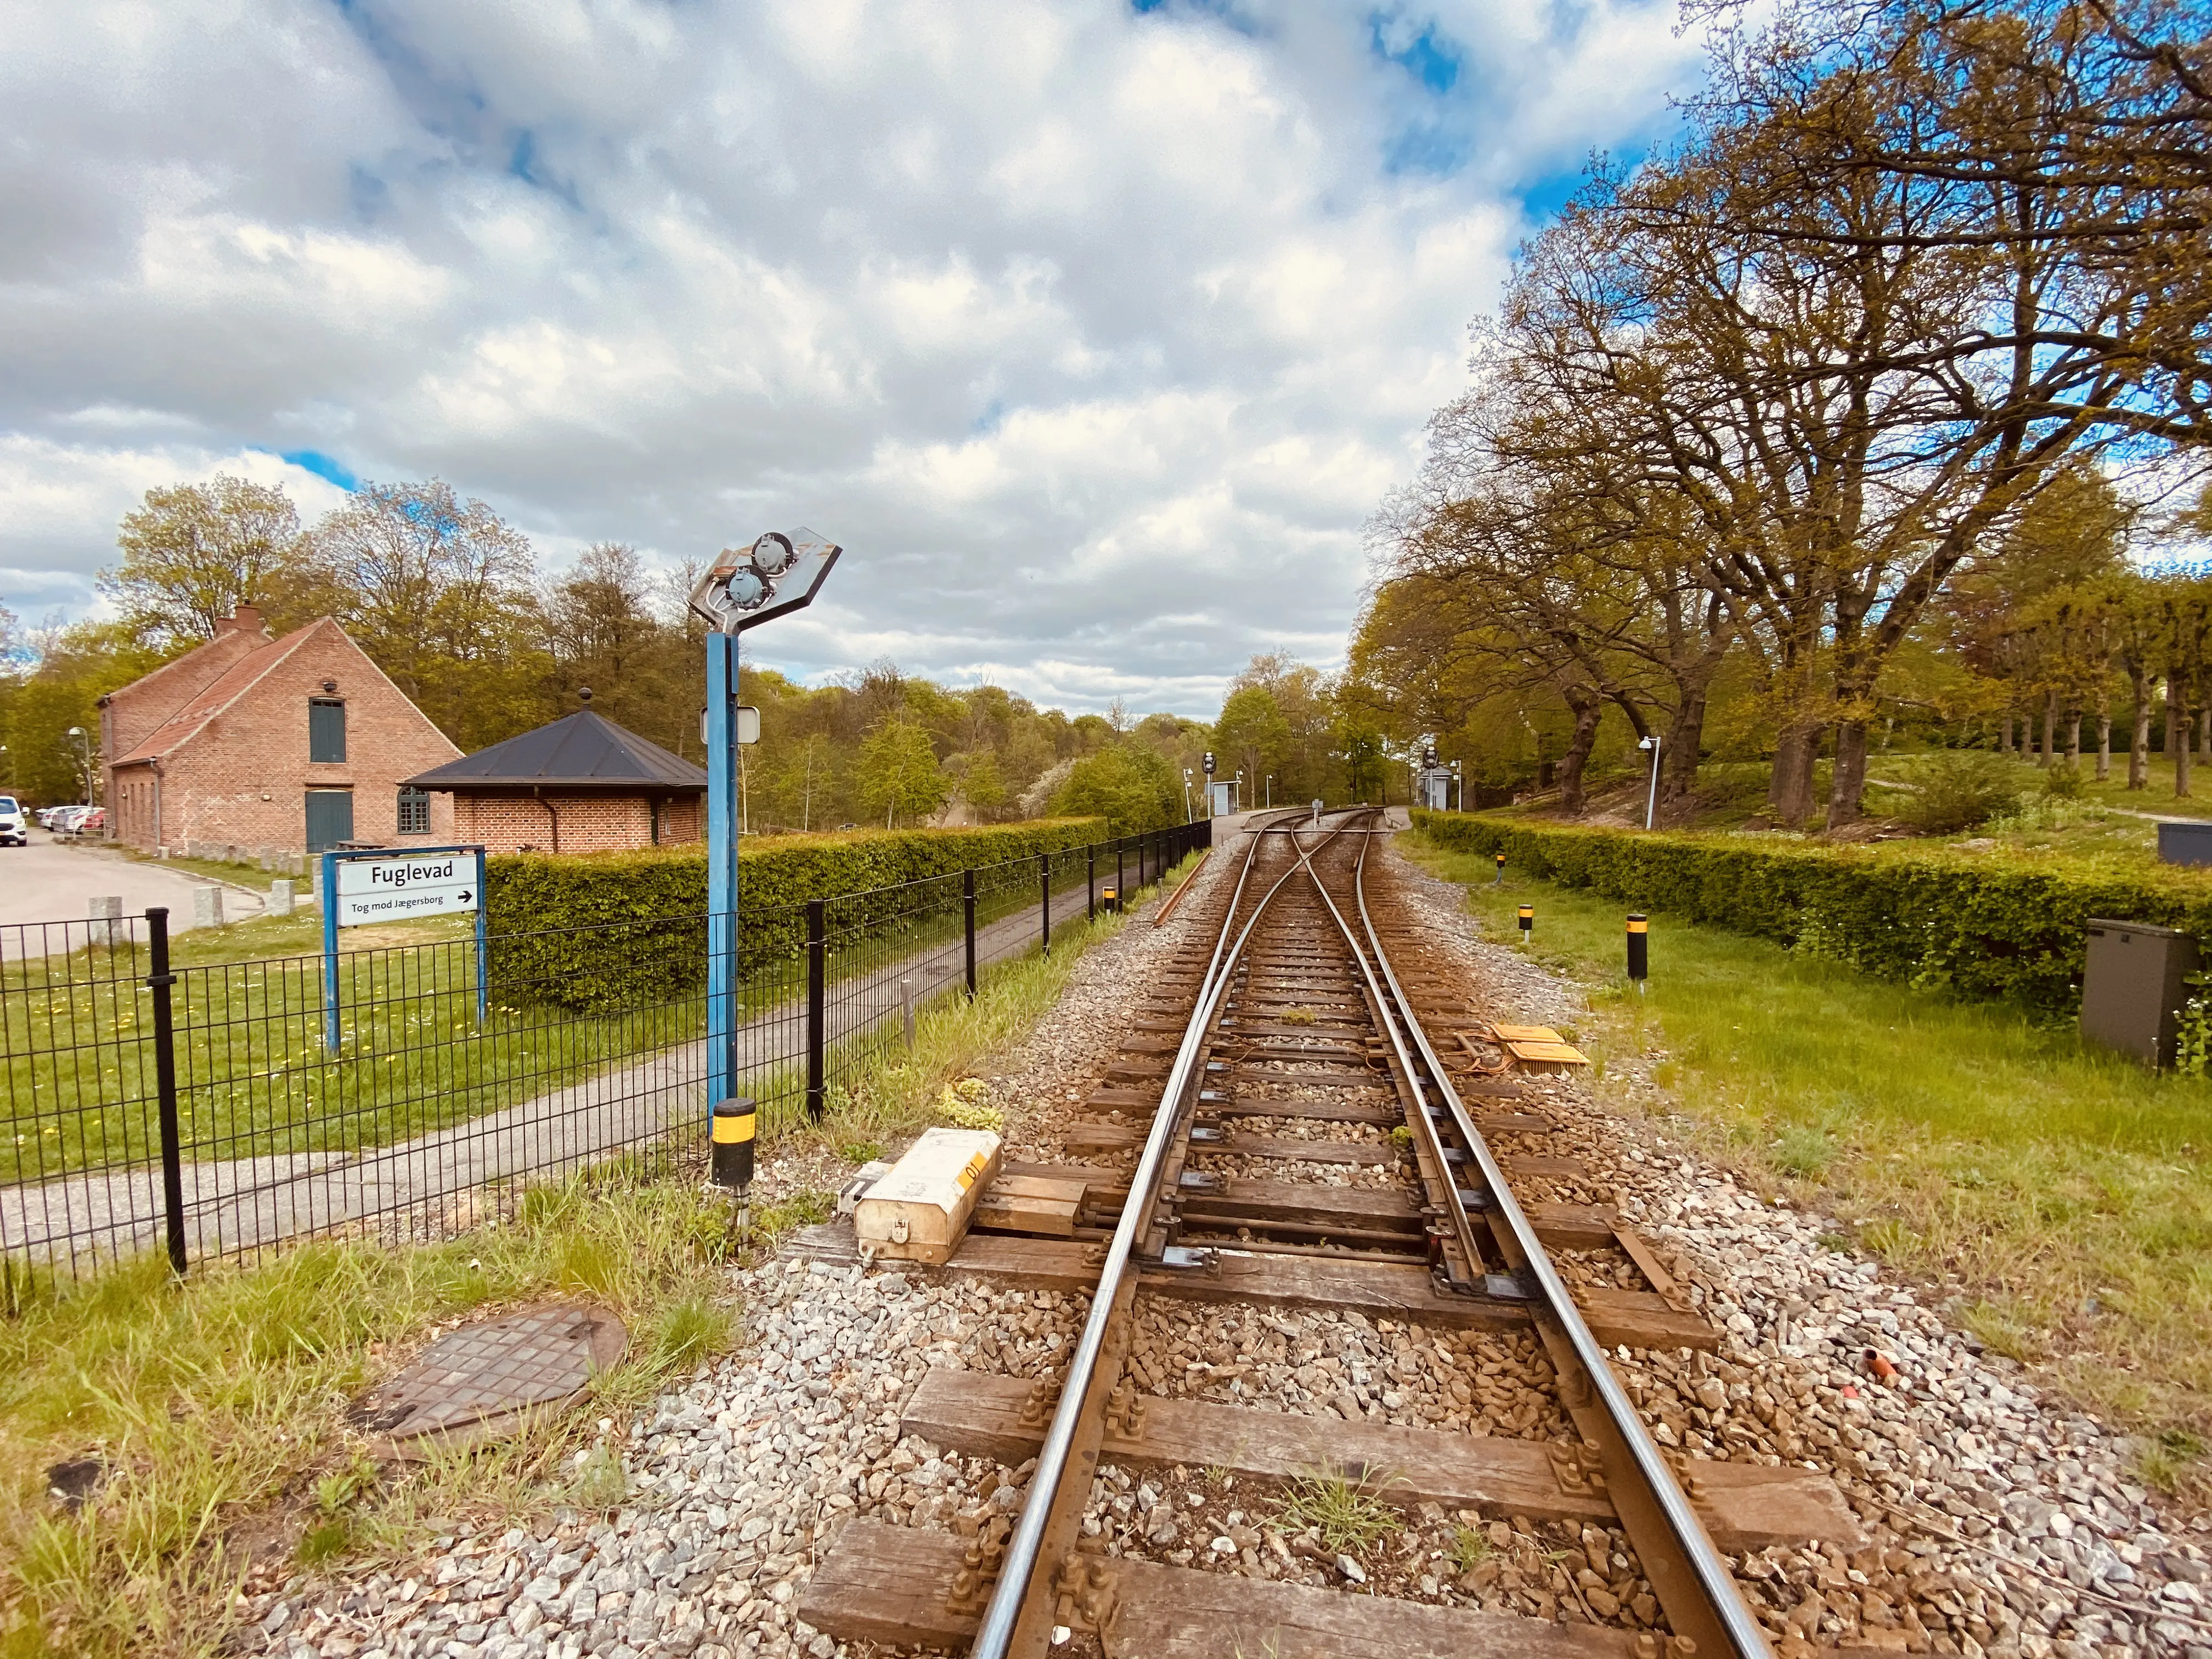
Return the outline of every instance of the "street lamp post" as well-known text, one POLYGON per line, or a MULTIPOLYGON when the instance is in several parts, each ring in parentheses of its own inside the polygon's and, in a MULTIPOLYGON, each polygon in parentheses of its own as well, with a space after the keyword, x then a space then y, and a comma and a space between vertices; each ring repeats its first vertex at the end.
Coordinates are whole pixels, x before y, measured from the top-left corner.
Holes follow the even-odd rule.
POLYGON ((81 769, 84 782, 84 803, 88 805, 98 805, 96 785, 92 766, 90 736, 83 727, 73 726, 68 729, 68 736, 77 739, 81 757, 81 769))
POLYGON ((1656 810, 1656 793, 1659 769, 1661 741, 1657 734, 1649 734, 1639 739, 1638 748, 1649 751, 1651 757, 1650 779, 1648 795, 1646 829, 1650 831, 1654 826, 1656 810))
POLYGON ((1266 775, 1265 791, 1265 804, 1267 808, 1272 808, 1272 792, 1273 775, 1266 775))
POLYGON ((1186 822, 1187 825, 1194 821, 1191 794, 1192 769, 1185 767, 1182 770, 1183 795, 1186 809, 1186 822))
POLYGON ((690 609, 706 623, 706 704, 702 735, 708 779, 708 927, 707 1076, 714 1185, 728 1188, 743 1218, 751 1174, 755 1120, 752 1102, 732 1097, 738 1070, 738 744, 757 738, 757 712, 738 706, 741 632, 810 604, 842 549, 803 527, 788 533, 768 532, 746 547, 724 550, 690 594, 690 609))

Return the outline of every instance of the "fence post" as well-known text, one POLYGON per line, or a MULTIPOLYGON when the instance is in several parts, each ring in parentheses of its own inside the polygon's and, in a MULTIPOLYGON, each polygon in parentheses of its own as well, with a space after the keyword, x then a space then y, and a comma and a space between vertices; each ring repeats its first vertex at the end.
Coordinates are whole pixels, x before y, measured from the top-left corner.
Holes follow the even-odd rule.
POLYGON ((825 1006, 826 901, 817 899, 807 903, 808 996, 806 1041, 806 1107, 811 1119, 818 1121, 825 1110, 824 1049, 825 1006))
POLYGON ((974 870, 970 868, 963 872, 963 895, 965 950, 965 983, 967 994, 972 1000, 976 992, 976 944, 975 924, 976 898, 974 870))
POLYGON ((912 995, 912 982, 911 978, 902 977, 898 981, 902 1025, 905 1045, 909 1050, 915 1046, 916 1036, 915 1017, 912 995))
POLYGON ((172 992, 176 979, 170 969, 167 908, 151 906, 147 911, 150 969, 146 981, 151 994, 167 1252, 173 1272, 181 1277, 187 1269, 181 1166, 181 1150, 174 1052, 172 992))
POLYGON ((1051 929, 1049 854, 1040 853, 1038 857, 1041 898, 1041 953, 1048 954, 1051 929))
POLYGON ((1125 907, 1126 900, 1124 856, 1127 837, 1117 837, 1115 843, 1115 906, 1118 913, 1125 907))
POLYGON ((1095 921, 1097 912, 1096 902, 1097 846, 1094 842, 1086 847, 1086 921, 1095 921))

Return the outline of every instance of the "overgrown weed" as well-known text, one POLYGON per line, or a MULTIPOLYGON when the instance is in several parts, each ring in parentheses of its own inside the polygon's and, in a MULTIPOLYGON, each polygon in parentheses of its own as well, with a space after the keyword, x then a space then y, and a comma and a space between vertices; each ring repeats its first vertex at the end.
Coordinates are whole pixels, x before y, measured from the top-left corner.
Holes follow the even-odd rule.
POLYGON ((1354 1477, 1324 1468, 1293 1477, 1284 1488, 1279 1525, 1285 1531, 1316 1530, 1327 1548, 1341 1553, 1363 1552, 1403 1528, 1401 1516, 1381 1495, 1396 1479, 1387 1472, 1369 1471, 1354 1477))

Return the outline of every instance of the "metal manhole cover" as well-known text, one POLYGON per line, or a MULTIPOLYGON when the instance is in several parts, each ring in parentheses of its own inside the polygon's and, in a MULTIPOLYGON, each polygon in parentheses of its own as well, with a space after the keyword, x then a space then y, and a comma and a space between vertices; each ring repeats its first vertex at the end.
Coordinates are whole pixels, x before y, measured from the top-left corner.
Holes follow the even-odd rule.
POLYGON ((565 1401, 577 1395, 593 1375, 618 1360, 627 1341, 620 1320, 604 1310, 568 1304, 543 1307, 462 1328, 434 1341, 412 1364, 374 1391, 360 1407, 362 1425, 398 1443, 465 1430, 472 1439, 500 1431, 530 1408, 565 1401))

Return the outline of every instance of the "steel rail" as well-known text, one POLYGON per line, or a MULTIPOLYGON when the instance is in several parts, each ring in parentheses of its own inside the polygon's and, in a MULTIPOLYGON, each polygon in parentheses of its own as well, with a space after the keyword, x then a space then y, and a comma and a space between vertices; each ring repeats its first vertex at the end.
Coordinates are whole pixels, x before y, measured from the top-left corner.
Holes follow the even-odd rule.
MULTIPOLYGON (((1768 1640, 1626 1392, 1622 1388, 1526 1214, 1400 988, 1367 906, 1363 874, 1368 842, 1363 841, 1354 868, 1354 896, 1375 964, 1389 987, 1395 1013, 1420 1053, 1430 1079, 1454 1120, 1455 1127, 1480 1167, 1497 1213, 1510 1231, 1553 1318, 1558 1322, 1659 1509, 1739 1659, 1772 1659, 1768 1640)), ((1364 953, 1324 890, 1323 896, 1364 965, 1364 953)))
MULTIPOLYGON (((970 1650, 974 1659, 1005 1659, 1016 1629, 1112 1315, 1112 1310, 1139 1231, 1148 1225, 1157 1201, 1155 1188, 1202 1047, 1232 971, 1263 915, 1284 886, 1309 861, 1292 828, 1290 839, 1297 860, 1261 896, 1231 948, 1237 911, 1266 834, 1253 836, 1190 1019, 1181 1042, 1106 1256, 1084 1328, 1063 1380, 1060 1401, 1044 1438, 1019 1518, 1005 1547, 1000 1577, 970 1650)), ((1322 830, 1323 847, 1339 833, 1322 830)))

